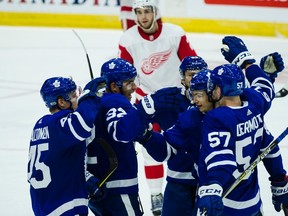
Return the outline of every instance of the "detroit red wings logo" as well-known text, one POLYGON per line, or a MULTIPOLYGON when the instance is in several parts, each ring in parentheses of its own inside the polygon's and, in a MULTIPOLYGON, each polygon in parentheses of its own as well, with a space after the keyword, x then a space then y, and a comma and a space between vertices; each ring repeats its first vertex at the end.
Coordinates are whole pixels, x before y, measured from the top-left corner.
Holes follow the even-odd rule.
POLYGON ((162 52, 156 53, 152 55, 147 58, 144 59, 142 63, 141 70, 144 74, 150 74, 154 72, 154 70, 158 68, 168 60, 172 52, 172 49, 170 49, 170 50, 162 52))

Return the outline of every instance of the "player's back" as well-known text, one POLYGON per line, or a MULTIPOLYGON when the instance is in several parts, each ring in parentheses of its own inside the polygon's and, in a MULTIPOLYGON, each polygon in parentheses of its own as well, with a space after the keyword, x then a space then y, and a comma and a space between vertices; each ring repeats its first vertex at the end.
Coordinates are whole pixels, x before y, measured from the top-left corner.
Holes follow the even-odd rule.
MULTIPOLYGON (((224 192, 236 179, 256 158, 260 152, 262 145, 262 139, 264 123, 262 111, 250 101, 244 101, 241 107, 231 107, 223 106, 210 111, 206 115, 203 125, 203 134, 208 134, 208 136, 204 138, 201 153, 201 158, 206 161, 206 165, 209 172, 208 179, 212 174, 222 184, 224 192), (228 177, 232 174, 234 178, 228 177)), ((251 215, 260 208, 261 202, 256 169, 252 174, 247 176, 223 201, 225 206, 224 211, 224 215, 251 215)), ((202 179, 201 181, 206 181, 202 179)))
POLYGON ((65 131, 60 128, 60 123, 71 111, 64 111, 58 112, 52 115, 46 115, 37 122, 33 130, 30 143, 30 149, 29 153, 30 159, 28 166, 28 178, 31 185, 30 190, 33 210, 36 215, 47 215, 53 212, 59 215, 65 212, 67 215, 84 214, 88 212, 87 203, 88 205, 87 192, 85 187, 84 164, 84 160, 86 148, 84 142, 77 141, 75 138, 65 131), (69 202, 69 207, 64 207, 68 204, 69 202), (83 176, 79 174, 83 172, 83 176))

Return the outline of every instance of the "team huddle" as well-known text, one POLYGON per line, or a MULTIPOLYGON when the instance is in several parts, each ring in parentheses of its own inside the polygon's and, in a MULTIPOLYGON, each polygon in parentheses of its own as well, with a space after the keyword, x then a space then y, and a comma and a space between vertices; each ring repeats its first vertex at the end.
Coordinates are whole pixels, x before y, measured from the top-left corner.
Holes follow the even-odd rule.
POLYGON ((136 23, 124 32, 119 42, 119 56, 102 63, 100 76, 87 83, 83 90, 70 78, 54 77, 45 80, 39 92, 50 113, 39 119, 33 129, 30 142, 28 168, 28 178, 32 208, 35 215, 64 216, 88 216, 90 210, 95 216, 139 216, 144 214, 138 184, 138 156, 134 144, 139 143, 143 148, 145 164, 145 172, 151 195, 151 210, 153 215, 172 216, 180 215, 237 216, 259 216, 264 215, 261 198, 256 165, 250 173, 245 173, 262 152, 267 152, 262 161, 270 177, 272 202, 276 211, 288 215, 288 176, 283 165, 280 149, 277 144, 270 149, 270 144, 275 139, 265 124, 265 115, 270 108, 275 97, 274 81, 284 68, 283 58, 276 51, 261 58, 259 66, 242 40, 234 36, 225 36, 222 40, 223 47, 221 52, 227 63, 210 68, 205 60, 199 56, 189 43, 183 29, 173 24, 163 23, 157 14, 158 8, 153 0, 135 0, 133 7, 136 23), (166 186, 162 194, 163 162, 167 162, 166 186))

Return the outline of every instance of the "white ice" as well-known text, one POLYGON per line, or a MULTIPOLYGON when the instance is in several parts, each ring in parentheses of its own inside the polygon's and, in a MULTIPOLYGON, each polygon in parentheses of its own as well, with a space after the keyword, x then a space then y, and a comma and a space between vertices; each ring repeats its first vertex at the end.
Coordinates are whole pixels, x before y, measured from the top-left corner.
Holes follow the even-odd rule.
MULTIPOLYGON (((0 97, 1 101, 0 114, 0 174, 0 203, 1 215, 10 216, 20 215, 25 216, 33 215, 31 208, 29 193, 29 185, 26 179, 26 170, 30 134, 36 120, 48 112, 39 94, 39 89, 45 79, 54 76, 71 76, 78 84, 83 86, 90 78, 89 71, 84 49, 70 28, 39 28, 17 27, 2 27, 0 29, 0 97)), ((86 46, 95 76, 98 76, 101 65, 104 61, 117 55, 117 46, 119 38, 122 32, 118 30, 76 29, 86 46)), ((222 35, 188 33, 188 38, 200 56, 207 60, 211 68, 225 62, 220 52, 222 35)), ((288 65, 288 39, 282 38, 263 37, 241 36, 252 54, 258 59, 267 54, 276 51, 282 54, 288 65)), ((288 126, 287 104, 288 97, 275 99, 272 107, 266 116, 267 126, 276 137, 288 126)), ((274 210, 271 200, 270 186, 267 174, 261 163, 260 166, 259 178, 263 202, 264 213, 269 216, 283 215, 283 213, 278 213, 274 210)), ((150 209, 150 197, 143 173, 143 160, 140 151, 139 156, 139 171, 140 195, 146 216, 152 215, 150 209)), ((279 144, 283 155, 284 166, 288 169, 288 137, 279 144)), ((287 69, 280 75, 275 85, 277 91, 288 81, 287 69)))

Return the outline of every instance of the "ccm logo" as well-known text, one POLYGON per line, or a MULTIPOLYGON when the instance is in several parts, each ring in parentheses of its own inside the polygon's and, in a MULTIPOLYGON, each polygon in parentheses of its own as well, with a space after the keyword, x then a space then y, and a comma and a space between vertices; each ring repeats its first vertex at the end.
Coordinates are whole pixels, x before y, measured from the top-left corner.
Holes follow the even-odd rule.
POLYGON ((202 190, 201 190, 199 194, 200 196, 203 195, 211 195, 215 194, 216 195, 220 195, 221 197, 222 192, 221 188, 220 190, 216 189, 204 189, 202 190))

